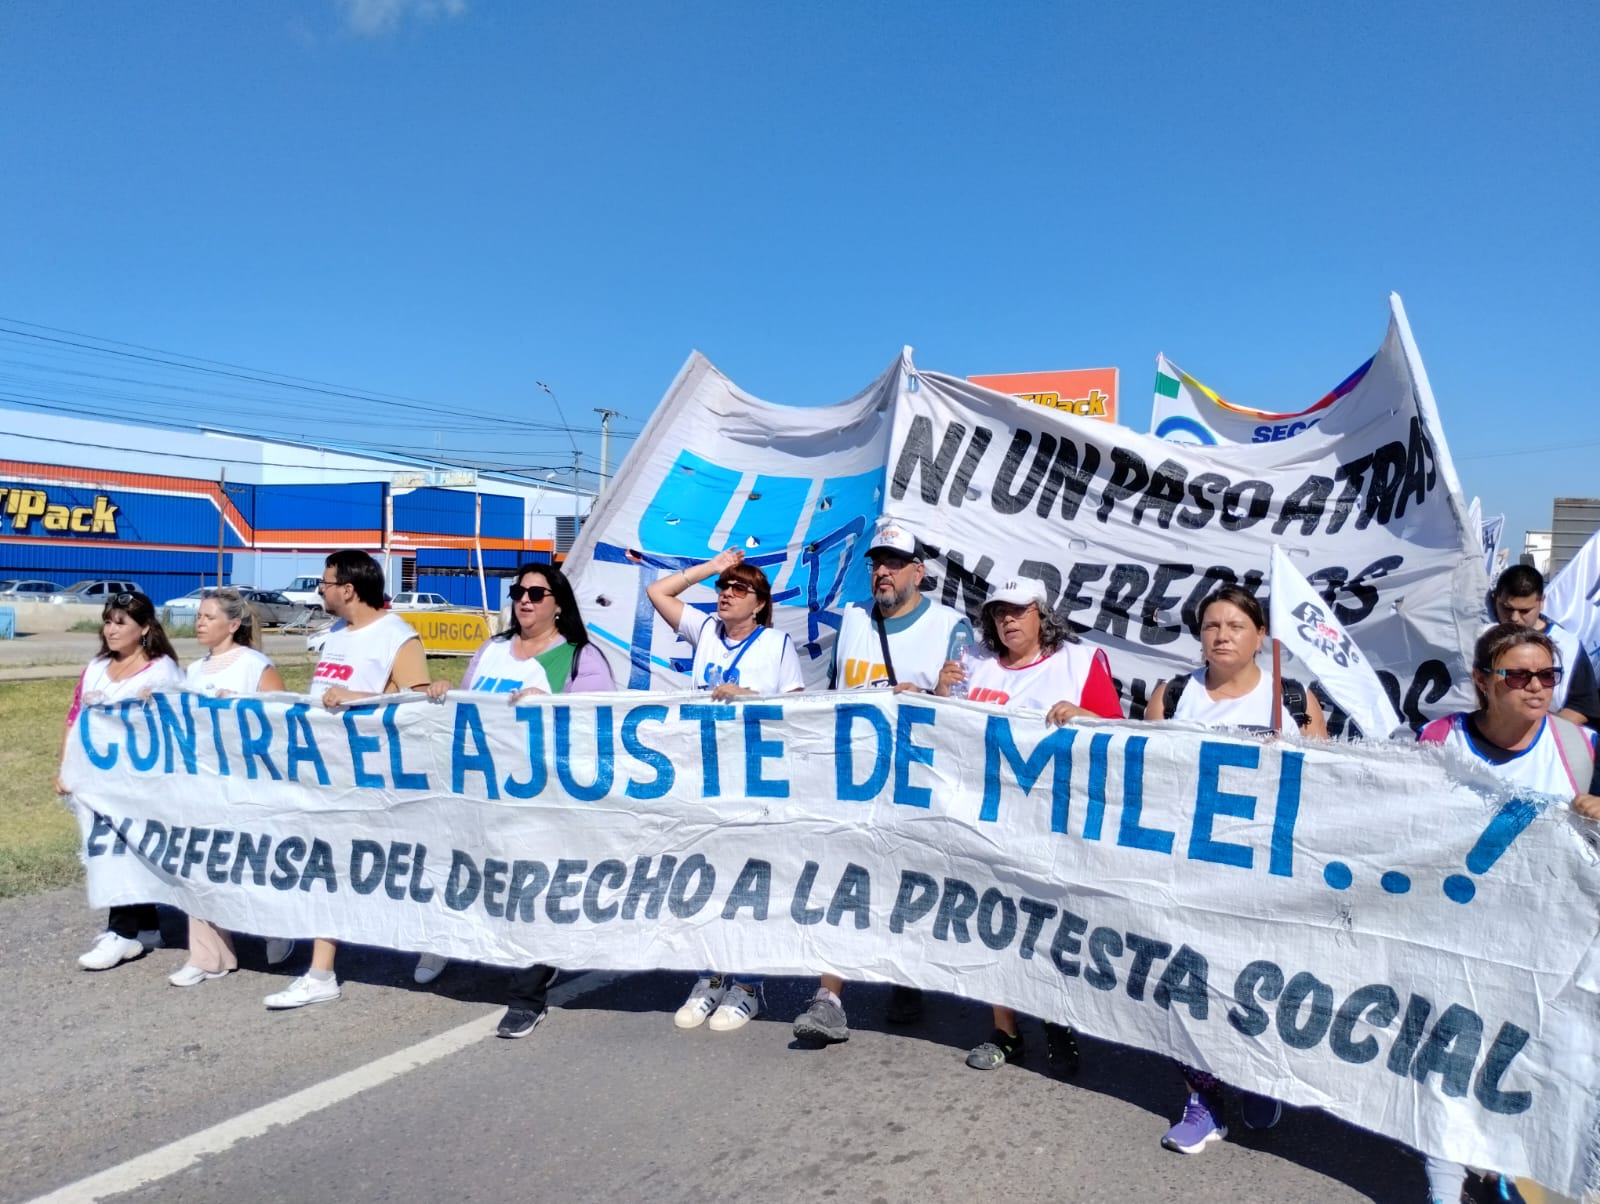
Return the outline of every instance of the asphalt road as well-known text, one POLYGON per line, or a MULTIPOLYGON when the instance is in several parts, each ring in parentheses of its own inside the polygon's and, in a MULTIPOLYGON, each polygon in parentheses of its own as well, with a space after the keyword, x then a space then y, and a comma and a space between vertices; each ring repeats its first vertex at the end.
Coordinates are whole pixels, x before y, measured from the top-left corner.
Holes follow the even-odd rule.
MULTIPOLYGON (((1083 1073, 1067 1082, 1048 1076, 1036 1027, 1026 1064, 984 1074, 964 1067, 964 1051, 988 1032, 987 1009, 967 1001, 932 996, 924 1021, 903 1030, 882 1024, 885 987, 850 987, 845 998, 856 1030, 849 1043, 821 1050, 795 1046, 788 1028, 814 984, 769 979, 766 1014, 740 1033, 677 1032, 669 1015, 691 983, 685 974, 566 975, 554 994, 563 1003, 531 1037, 514 1043, 485 1036, 300 1119, 289 1118, 173 1174, 105 1198, 173 1202, 482 1200, 669 1201, 711 1198, 944 1202, 1102 1200, 1420 1201, 1426 1197, 1419 1162, 1394 1144, 1312 1111, 1289 1111, 1274 1131, 1243 1134, 1188 1159, 1162 1150, 1157 1141, 1182 1105, 1176 1068, 1161 1059, 1085 1039, 1083 1073)), ((241 938, 242 972, 189 990, 171 989, 165 978, 185 957, 173 947, 99 975, 78 970, 75 959, 101 927, 75 889, 0 903, 0 955, 8 975, 0 1012, 7 1038, 0 1106, 0 1204, 30 1200, 469 1024, 499 1015, 500 972, 454 965, 429 989, 410 984, 411 957, 355 948, 343 953, 344 999, 295 1012, 267 1014, 259 1000, 305 965, 306 945, 282 973, 265 971, 259 942, 241 938)), ((167 941, 182 944, 183 918, 166 915, 167 941)))

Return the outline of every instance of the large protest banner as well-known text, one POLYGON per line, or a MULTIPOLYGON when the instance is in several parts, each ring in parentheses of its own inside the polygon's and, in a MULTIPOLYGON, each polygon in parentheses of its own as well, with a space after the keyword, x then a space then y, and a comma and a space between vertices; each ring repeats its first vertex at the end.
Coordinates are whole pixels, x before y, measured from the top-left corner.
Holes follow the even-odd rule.
POLYGON ((371 703, 330 715, 300 699, 173 696, 84 709, 69 738, 64 773, 82 827, 91 903, 165 902, 247 933, 321 936, 514 966, 538 960, 569 968, 702 968, 899 981, 1002 1004, 1206 1068, 1231 1084, 1334 1114, 1444 1157, 1532 1177, 1572 1193, 1594 1184, 1600 1101, 1600 885, 1595 856, 1565 799, 1506 798, 1493 779, 1414 745, 1341 746, 1238 739, 1182 724, 1091 723, 1051 730, 1038 714, 963 702, 879 693, 778 696, 718 705, 699 695, 600 695, 519 706, 464 694, 443 705, 371 703))
MULTIPOLYGON (((740 390, 698 353, 691 355, 590 516, 569 556, 576 593, 596 644, 606 651, 618 682, 634 688, 673 688, 685 685, 691 651, 656 615, 644 591, 650 582, 736 546, 772 580, 776 625, 791 635, 809 684, 824 685, 843 606, 869 593, 860 542, 880 512, 891 405, 909 368, 909 351, 856 398, 835 406, 805 408, 768 404, 740 390)), ((684 602, 711 612, 716 604, 711 581, 685 593, 684 602)))
MULTIPOLYGON (((1261 585, 1273 546, 1281 546, 1375 663, 1396 708, 1409 724, 1471 703, 1468 665, 1486 588, 1478 530, 1470 525, 1405 331, 1394 317, 1381 348, 1314 431, 1260 444, 1181 444, 1057 415, 937 374, 921 372, 897 400, 885 509, 938 546, 943 600, 975 611, 991 582, 1018 576, 1043 580, 1055 612, 1106 649, 1126 703, 1138 711, 1157 682, 1199 664, 1197 606, 1221 582, 1261 585)), ((1329 731, 1340 734, 1344 716, 1331 710, 1329 731)))

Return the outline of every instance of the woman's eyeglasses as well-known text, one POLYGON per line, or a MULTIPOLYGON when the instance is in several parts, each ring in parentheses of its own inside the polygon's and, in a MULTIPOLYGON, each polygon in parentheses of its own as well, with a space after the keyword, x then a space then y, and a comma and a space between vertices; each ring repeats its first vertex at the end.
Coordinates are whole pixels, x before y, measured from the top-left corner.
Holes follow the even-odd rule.
POLYGON ((1546 689, 1553 689, 1562 679, 1562 669, 1558 666, 1535 671, 1521 668, 1508 669, 1504 668, 1490 670, 1496 675, 1501 677, 1509 688, 1516 690, 1526 690, 1534 679, 1538 680, 1540 686, 1546 689))
POLYGON ((716 588, 719 593, 730 592, 739 597, 746 596, 754 592, 753 587, 746 583, 737 581, 719 582, 716 588))
POLYGON ((518 583, 509 587, 508 592, 513 602, 521 601, 525 596, 535 604, 540 603, 553 593, 547 586, 523 586, 518 583))

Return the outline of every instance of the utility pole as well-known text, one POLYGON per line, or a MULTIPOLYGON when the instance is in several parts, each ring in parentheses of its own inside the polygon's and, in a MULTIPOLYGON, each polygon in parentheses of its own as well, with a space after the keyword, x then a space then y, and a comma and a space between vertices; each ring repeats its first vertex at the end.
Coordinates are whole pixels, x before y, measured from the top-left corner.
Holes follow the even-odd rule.
POLYGON ((226 507, 228 498, 225 467, 219 469, 219 498, 218 502, 219 516, 217 554, 217 585, 220 589, 223 583, 226 516, 226 507))
POLYGON ((601 416, 601 441, 599 483, 599 489, 602 490, 609 484, 610 470, 609 453, 610 419, 621 414, 617 410, 601 407, 596 407, 593 411, 601 416))
MULTIPOLYGON (((581 452, 574 450, 574 464, 573 469, 574 475, 573 498, 573 544, 577 541, 580 523, 581 452)), ((568 554, 570 557, 571 547, 569 544, 568 554)))

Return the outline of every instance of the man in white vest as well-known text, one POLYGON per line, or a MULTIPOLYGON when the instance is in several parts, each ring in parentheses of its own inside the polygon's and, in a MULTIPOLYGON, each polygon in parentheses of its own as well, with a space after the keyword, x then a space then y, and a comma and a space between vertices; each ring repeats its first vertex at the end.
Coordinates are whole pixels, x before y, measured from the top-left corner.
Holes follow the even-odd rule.
MULTIPOLYGON (((392 611, 384 610, 384 575, 378 563, 365 551, 346 549, 328 555, 318 589, 325 610, 337 620, 328 633, 307 693, 329 710, 381 694, 425 689, 430 682, 426 658, 417 631, 392 611)), ((310 970, 283 990, 265 997, 267 1009, 289 1009, 339 999, 341 990, 333 968, 337 946, 332 940, 316 939, 310 970)))
MULTIPOLYGON (((887 520, 878 527, 866 554, 871 564, 872 604, 855 604, 844 609, 830 672, 830 687, 842 690, 891 689, 895 692, 932 692, 948 655, 952 634, 961 629, 970 642, 971 632, 966 618, 955 609, 930 600, 920 592, 926 571, 915 535, 899 524, 887 520)), ((850 1033, 840 997, 844 981, 837 976, 823 975, 814 999, 792 1028, 797 1040, 831 1043, 846 1041, 850 1033)), ((892 1023, 909 1023, 919 1018, 923 1004, 920 989, 895 985, 887 1015, 892 1023)))

